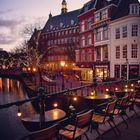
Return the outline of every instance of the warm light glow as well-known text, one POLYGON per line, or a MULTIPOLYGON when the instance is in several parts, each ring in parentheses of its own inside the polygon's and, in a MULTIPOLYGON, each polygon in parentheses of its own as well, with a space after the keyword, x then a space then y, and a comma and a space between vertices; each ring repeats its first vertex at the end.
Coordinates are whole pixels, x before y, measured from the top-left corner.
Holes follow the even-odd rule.
POLYGON ((128 85, 125 85, 125 88, 128 88, 128 85))
POLYGON ((25 72, 26 70, 25 66, 23 69, 22 67, 22 71, 25 72))
POLYGON ((74 97, 73 100, 76 101, 77 101, 77 97, 74 97))
POLYGON ((131 87, 134 87, 134 84, 131 84, 131 87))
POLYGON ((94 95, 94 92, 92 90, 91 95, 94 95))
POLYGON ((34 73, 35 72, 38 70, 35 68, 32 69, 34 73))
POLYGON ((138 85, 140 85, 140 80, 138 80, 138 85))
POLYGON ((115 91, 118 91, 118 88, 115 88, 115 91))
POLYGON ((109 95, 107 94, 105 94, 105 98, 109 98, 109 95))
POLYGON ((20 110, 21 109, 18 109, 17 116, 20 117, 22 116, 22 114, 20 110))
POLYGON ((55 107, 58 107, 58 104, 56 103, 55 102, 53 106, 55 107))
POLYGON ((107 92, 110 90, 107 88, 106 91, 107 92))
POLYGON ((31 69, 32 68, 28 67, 28 71, 31 71, 31 69))
POLYGON ((125 89, 125 92, 128 92, 128 89, 125 89))
POLYGON ((60 64, 63 68, 65 65, 65 61, 61 61, 60 64))
POLYGON ((131 92, 134 92, 134 89, 131 89, 131 92))

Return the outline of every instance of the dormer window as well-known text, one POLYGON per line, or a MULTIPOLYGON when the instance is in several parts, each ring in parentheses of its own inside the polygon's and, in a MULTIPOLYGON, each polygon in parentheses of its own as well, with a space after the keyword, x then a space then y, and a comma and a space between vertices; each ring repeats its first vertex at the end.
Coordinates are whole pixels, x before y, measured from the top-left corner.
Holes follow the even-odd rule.
POLYGON ((60 27, 64 26, 63 25, 62 21, 60 24, 60 27))
POLYGON ((130 7, 130 14, 133 15, 140 15, 140 4, 131 4, 130 7))
POLYGON ((50 29, 54 28, 52 27, 54 26, 50 25, 50 29))
POLYGON ((71 20, 71 25, 74 25, 74 20, 71 20))

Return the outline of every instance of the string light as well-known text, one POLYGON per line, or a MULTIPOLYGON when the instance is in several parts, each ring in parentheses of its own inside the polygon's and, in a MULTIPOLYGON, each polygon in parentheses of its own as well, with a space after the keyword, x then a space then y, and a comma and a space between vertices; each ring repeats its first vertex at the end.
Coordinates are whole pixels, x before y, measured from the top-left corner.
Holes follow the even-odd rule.
POLYGON ((58 104, 56 103, 55 102, 53 106, 55 107, 58 107, 58 104))
POLYGON ((73 100, 76 101, 77 101, 77 97, 74 97, 73 100))
POLYGON ((23 116, 22 115, 21 110, 20 112, 20 108, 18 108, 17 115, 19 117, 23 116))

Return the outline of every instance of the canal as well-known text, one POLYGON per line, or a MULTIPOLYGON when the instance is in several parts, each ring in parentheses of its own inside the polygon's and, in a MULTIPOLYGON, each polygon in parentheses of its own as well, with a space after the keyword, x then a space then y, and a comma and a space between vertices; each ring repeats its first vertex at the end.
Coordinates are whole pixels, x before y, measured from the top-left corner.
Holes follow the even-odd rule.
MULTIPOLYGON (((17 117, 18 106, 11 106, 11 107, 3 109, 0 109, 0 140, 14 140, 23 136, 27 134, 28 134, 28 132, 24 127, 19 117, 17 117)), ((0 105, 17 101, 25 99, 29 99, 28 98, 27 94, 20 81, 3 78, 0 78, 0 105)), ((31 103, 29 102, 30 103, 23 104, 20 108, 23 117, 25 116, 29 116, 35 113, 35 111, 31 103)))

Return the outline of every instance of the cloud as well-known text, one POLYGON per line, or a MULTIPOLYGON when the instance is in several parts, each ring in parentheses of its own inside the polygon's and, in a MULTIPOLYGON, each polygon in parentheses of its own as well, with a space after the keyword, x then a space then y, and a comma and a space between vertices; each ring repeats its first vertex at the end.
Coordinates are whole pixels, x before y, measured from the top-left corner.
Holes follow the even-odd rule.
POLYGON ((14 11, 13 9, 8 9, 6 10, 0 10, 0 15, 6 14, 10 13, 14 11))
POLYGON ((13 36, 4 34, 0 34, 0 44, 3 45, 10 44, 16 41, 16 40, 13 36))

